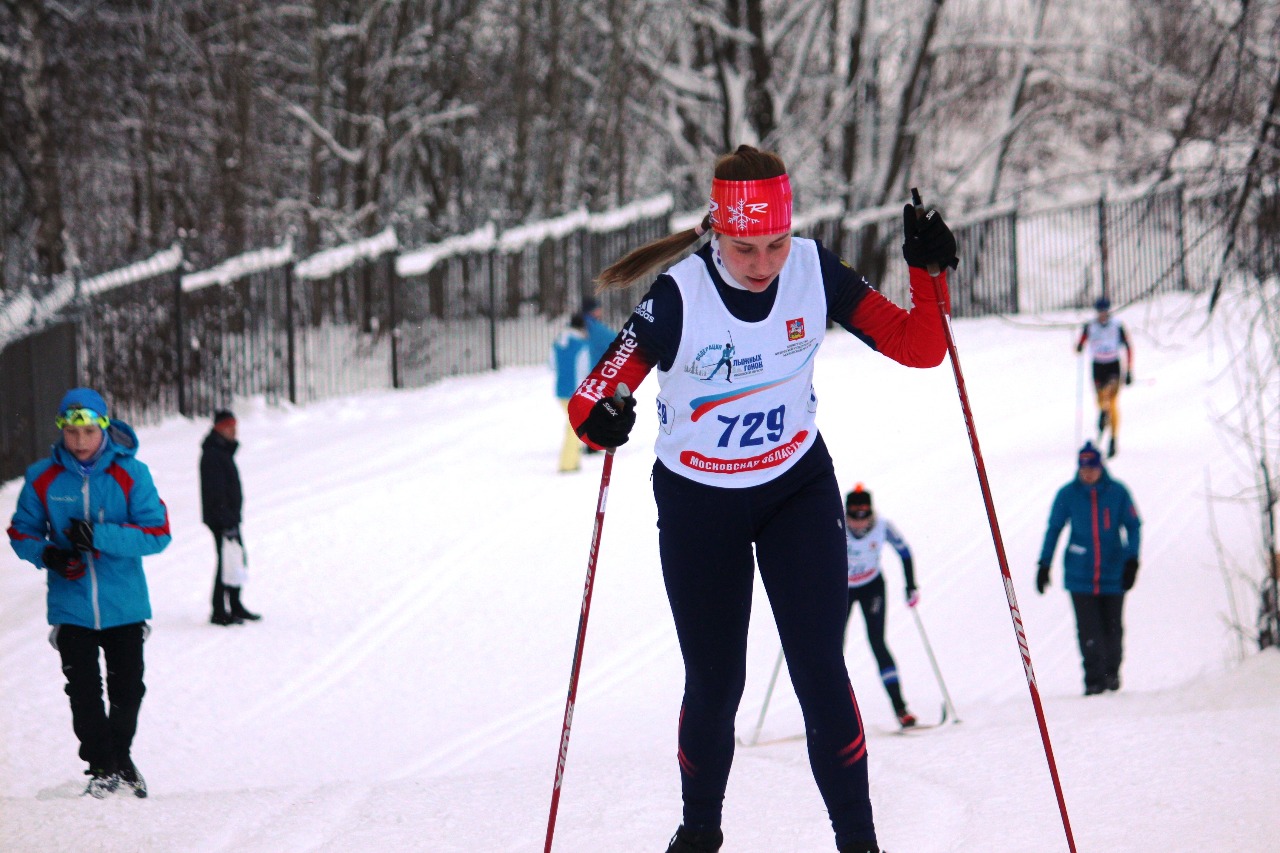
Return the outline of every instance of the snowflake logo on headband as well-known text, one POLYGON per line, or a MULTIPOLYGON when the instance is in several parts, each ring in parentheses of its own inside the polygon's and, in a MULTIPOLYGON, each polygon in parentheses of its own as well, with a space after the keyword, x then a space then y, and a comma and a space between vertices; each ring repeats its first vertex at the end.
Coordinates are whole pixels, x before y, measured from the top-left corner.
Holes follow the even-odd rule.
POLYGON ((741 200, 737 205, 728 207, 729 215, 728 223, 731 227, 735 227, 740 231, 745 231, 751 224, 761 221, 751 217, 748 213, 754 213, 767 215, 768 209, 768 203, 754 203, 750 204, 745 200, 741 200))

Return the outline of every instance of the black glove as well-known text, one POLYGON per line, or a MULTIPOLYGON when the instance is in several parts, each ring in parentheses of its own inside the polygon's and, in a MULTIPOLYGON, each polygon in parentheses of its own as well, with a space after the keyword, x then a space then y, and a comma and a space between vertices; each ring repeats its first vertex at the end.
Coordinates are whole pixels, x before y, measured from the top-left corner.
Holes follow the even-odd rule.
POLYGON ((77 580, 85 574, 85 568, 78 552, 73 550, 65 550, 49 544, 42 553, 42 559, 47 569, 55 572, 68 580, 77 580))
POLYGON ((1042 594, 1050 582, 1050 567, 1048 563, 1040 562, 1038 565, 1038 571, 1036 579, 1036 587, 1038 594, 1042 594))
POLYGON ((626 443, 636 420, 636 400, 629 392, 619 387, 619 392, 613 397, 600 399, 594 405, 588 416, 576 432, 579 437, 584 437, 600 447, 613 448, 626 443))
POLYGON ((81 519, 73 519, 70 526, 63 531, 76 549, 85 552, 94 552, 94 528, 91 522, 81 519))
POLYGON ((1127 386, 1132 384, 1133 379, 1131 371, 1126 371, 1124 383, 1127 386))
POLYGON ((1134 585, 1139 567, 1139 560, 1135 557, 1127 559, 1124 564, 1122 586, 1125 591, 1129 591, 1134 585))
POLYGON ((949 266, 954 269, 958 267, 957 244, 954 236, 936 209, 929 210, 923 217, 917 218, 916 207, 908 203, 904 208, 904 234, 903 255, 909 267, 925 268, 949 266))

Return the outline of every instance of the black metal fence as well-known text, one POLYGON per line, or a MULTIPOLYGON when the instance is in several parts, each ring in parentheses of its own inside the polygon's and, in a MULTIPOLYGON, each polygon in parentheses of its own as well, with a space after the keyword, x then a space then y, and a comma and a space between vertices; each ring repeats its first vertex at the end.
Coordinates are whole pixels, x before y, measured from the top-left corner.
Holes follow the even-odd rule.
MULTIPOLYGON (((71 322, 53 345, 28 332, 0 352, 4 380, 0 384, 0 478, 13 477, 35 456, 24 436, 53 409, 49 398, 74 381, 101 389, 120 418, 144 424, 174 413, 197 417, 245 396, 301 403, 372 388, 416 387, 449 376, 544 362, 568 314, 579 309, 597 271, 628 250, 671 231, 677 221, 668 195, 602 214, 575 213, 499 233, 491 226, 426 247, 404 250, 391 231, 299 260, 289 244, 232 258, 212 269, 182 274, 178 247, 144 263, 84 281, 59 315, 71 322), (57 352, 33 358, 30 352, 51 347, 57 352)), ((1229 192, 1192 196, 1176 185, 1040 211, 994 208, 951 219, 962 249, 962 263, 950 276, 954 317, 1086 308, 1103 293, 1119 306, 1155 293, 1208 287, 1226 264, 1256 276, 1280 270, 1280 240, 1263 215, 1276 204, 1265 200, 1256 223, 1241 229, 1233 257, 1223 260, 1229 192)), ((900 305, 910 299, 901 252, 901 206, 847 216, 836 206, 797 216, 797 230, 837 250, 900 305)), ((640 297, 641 287, 604 295, 605 320, 620 326, 640 297)))

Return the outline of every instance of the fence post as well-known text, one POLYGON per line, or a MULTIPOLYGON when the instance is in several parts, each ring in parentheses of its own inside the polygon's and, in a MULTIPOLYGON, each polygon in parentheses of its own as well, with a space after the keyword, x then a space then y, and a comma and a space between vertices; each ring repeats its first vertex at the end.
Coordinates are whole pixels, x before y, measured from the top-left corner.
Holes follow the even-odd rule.
POLYGON ((288 385, 288 397, 291 404, 296 405, 298 401, 297 394, 296 367, 296 344, 294 306, 294 271, 296 264, 296 260, 292 260, 284 266, 286 345, 288 385))
POLYGON ((1020 313, 1021 305, 1020 295, 1018 259, 1018 209, 1015 207, 1010 214, 1010 236, 1011 240, 1010 251, 1010 261, 1013 285, 1012 290, 1013 303, 1012 308, 1014 314, 1020 313))
POLYGON ((1176 227, 1178 251, 1179 287, 1184 292, 1188 290, 1188 285, 1186 269, 1186 256, 1184 195, 1185 191, 1185 185, 1180 183, 1176 197, 1176 227))
POLYGON ((184 301, 182 286, 182 263, 172 273, 173 278, 174 310, 176 379, 175 377, 178 413, 186 418, 191 416, 186 386, 186 364, 185 353, 187 338, 185 326, 184 301))
POLYGON ((497 303, 496 274, 497 258, 499 254, 499 250, 496 245, 488 254, 489 261, 488 266, 488 277, 490 351, 491 369, 495 371, 499 369, 497 345, 497 303))
POLYGON ((386 253, 383 262, 387 265, 386 276, 388 283, 388 305, 390 332, 392 387, 399 390, 402 386, 402 378, 400 374, 399 353, 399 341, 401 332, 399 326, 399 319, 397 309, 396 293, 399 282, 396 271, 396 262, 398 251, 386 253))
POLYGON ((1106 222, 1106 207, 1105 194, 1099 196, 1098 207, 1099 262, 1100 268, 1100 278, 1101 292, 1100 296, 1108 298, 1110 293, 1108 267, 1108 238, 1106 222))

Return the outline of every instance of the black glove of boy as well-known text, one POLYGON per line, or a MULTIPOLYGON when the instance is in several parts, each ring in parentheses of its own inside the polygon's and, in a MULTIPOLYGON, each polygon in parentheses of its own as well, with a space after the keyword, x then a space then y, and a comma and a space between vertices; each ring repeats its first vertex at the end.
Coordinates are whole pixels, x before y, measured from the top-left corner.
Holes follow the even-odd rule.
POLYGON ((85 552, 94 552, 94 528, 92 523, 83 519, 72 519, 70 527, 64 530, 65 534, 77 550, 85 552))
POLYGON ((68 580, 77 580, 85 574, 85 568, 78 552, 73 550, 65 550, 49 544, 42 553, 42 559, 47 569, 55 572, 68 580))
POLYGON ((1036 587, 1038 594, 1042 594, 1050 582, 1050 567, 1048 563, 1040 562, 1038 565, 1038 571, 1036 579, 1036 587))
POLYGON ((577 430, 578 436, 586 438, 600 447, 614 448, 626 443, 636 420, 636 400, 624 386, 620 386, 614 397, 600 399, 594 405, 588 416, 577 430))
POLYGON ((1129 591, 1134 585, 1139 567, 1139 560, 1135 557, 1127 559, 1124 564, 1122 586, 1125 591, 1129 591))
POLYGON ((908 266, 926 269, 933 265, 939 269, 948 266, 954 269, 958 267, 957 246, 955 237, 936 209, 929 210, 923 217, 917 218, 917 207, 908 203, 904 208, 904 233, 903 254, 908 266))

